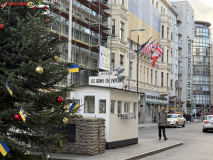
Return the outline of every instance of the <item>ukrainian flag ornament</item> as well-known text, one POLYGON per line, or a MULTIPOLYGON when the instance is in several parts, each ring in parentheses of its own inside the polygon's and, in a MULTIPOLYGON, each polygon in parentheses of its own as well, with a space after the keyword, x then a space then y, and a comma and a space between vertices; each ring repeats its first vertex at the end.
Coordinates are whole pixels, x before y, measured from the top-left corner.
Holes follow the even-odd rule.
POLYGON ((6 143, 5 142, 1 142, 0 145, 0 151, 4 157, 5 156, 7 155, 7 154, 10 150, 6 143))
POLYGON ((13 95, 13 91, 7 81, 6 83, 6 87, 11 95, 13 95))

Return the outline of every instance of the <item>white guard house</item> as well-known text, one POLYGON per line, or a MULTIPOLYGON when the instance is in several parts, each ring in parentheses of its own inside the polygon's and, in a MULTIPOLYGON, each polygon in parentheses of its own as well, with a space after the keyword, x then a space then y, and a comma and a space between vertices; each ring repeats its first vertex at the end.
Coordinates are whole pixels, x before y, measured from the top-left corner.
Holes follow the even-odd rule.
POLYGON ((138 93, 133 91, 127 91, 122 89, 91 85, 84 86, 79 86, 75 87, 75 91, 71 92, 70 94, 72 98, 76 99, 76 101, 79 105, 83 105, 78 112, 85 117, 100 117, 105 118, 106 122, 106 131, 105 136, 107 143, 106 148, 113 148, 121 146, 129 145, 138 143, 138 118, 137 114, 138 108, 138 93))

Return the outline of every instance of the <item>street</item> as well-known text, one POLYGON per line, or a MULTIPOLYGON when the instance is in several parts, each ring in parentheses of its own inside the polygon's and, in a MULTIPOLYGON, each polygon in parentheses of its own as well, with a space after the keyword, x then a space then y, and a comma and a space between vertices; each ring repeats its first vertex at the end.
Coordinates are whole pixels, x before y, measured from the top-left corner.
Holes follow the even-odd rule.
MULTIPOLYGON (((185 128, 181 127, 175 128, 166 128, 166 134, 169 140, 167 141, 172 140, 182 141, 184 145, 162 152, 149 157, 143 158, 143 160, 212 160, 213 158, 212 146, 213 142, 213 131, 208 131, 207 133, 203 133, 202 128, 202 123, 196 123, 190 122, 192 123, 187 123, 185 128)), ((139 137, 145 139, 158 139, 158 130, 157 125, 156 127, 152 127, 142 128, 139 129, 139 137)), ((160 140, 163 142, 164 144, 164 140, 160 140)))

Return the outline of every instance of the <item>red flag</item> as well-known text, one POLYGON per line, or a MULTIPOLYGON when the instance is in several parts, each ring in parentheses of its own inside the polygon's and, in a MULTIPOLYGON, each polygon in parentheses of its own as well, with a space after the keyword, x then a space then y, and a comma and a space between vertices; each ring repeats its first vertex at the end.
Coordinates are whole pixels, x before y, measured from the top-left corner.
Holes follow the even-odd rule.
POLYGON ((157 60, 159 57, 159 56, 156 50, 155 50, 151 58, 152 61, 153 59, 152 67, 155 67, 155 64, 157 60))

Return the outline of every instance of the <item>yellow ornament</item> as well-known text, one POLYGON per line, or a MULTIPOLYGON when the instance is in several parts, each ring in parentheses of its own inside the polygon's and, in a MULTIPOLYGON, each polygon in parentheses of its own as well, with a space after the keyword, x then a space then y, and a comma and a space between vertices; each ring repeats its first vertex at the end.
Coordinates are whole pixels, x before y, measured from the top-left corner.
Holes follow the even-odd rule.
POLYGON ((34 3, 32 2, 28 2, 27 6, 29 7, 33 7, 34 5, 34 3))
POLYGON ((66 118, 65 118, 62 120, 63 124, 67 124, 68 123, 68 119, 66 118))
POLYGON ((59 58, 57 57, 59 56, 54 56, 53 61, 56 62, 57 62, 59 58))
POLYGON ((64 112, 68 110, 68 106, 64 106, 63 109, 64 112))
POLYGON ((29 155, 30 154, 28 150, 27 152, 23 153, 26 155, 29 155))
POLYGON ((43 68, 41 67, 37 67, 36 70, 37 73, 42 74, 43 72, 43 68))

